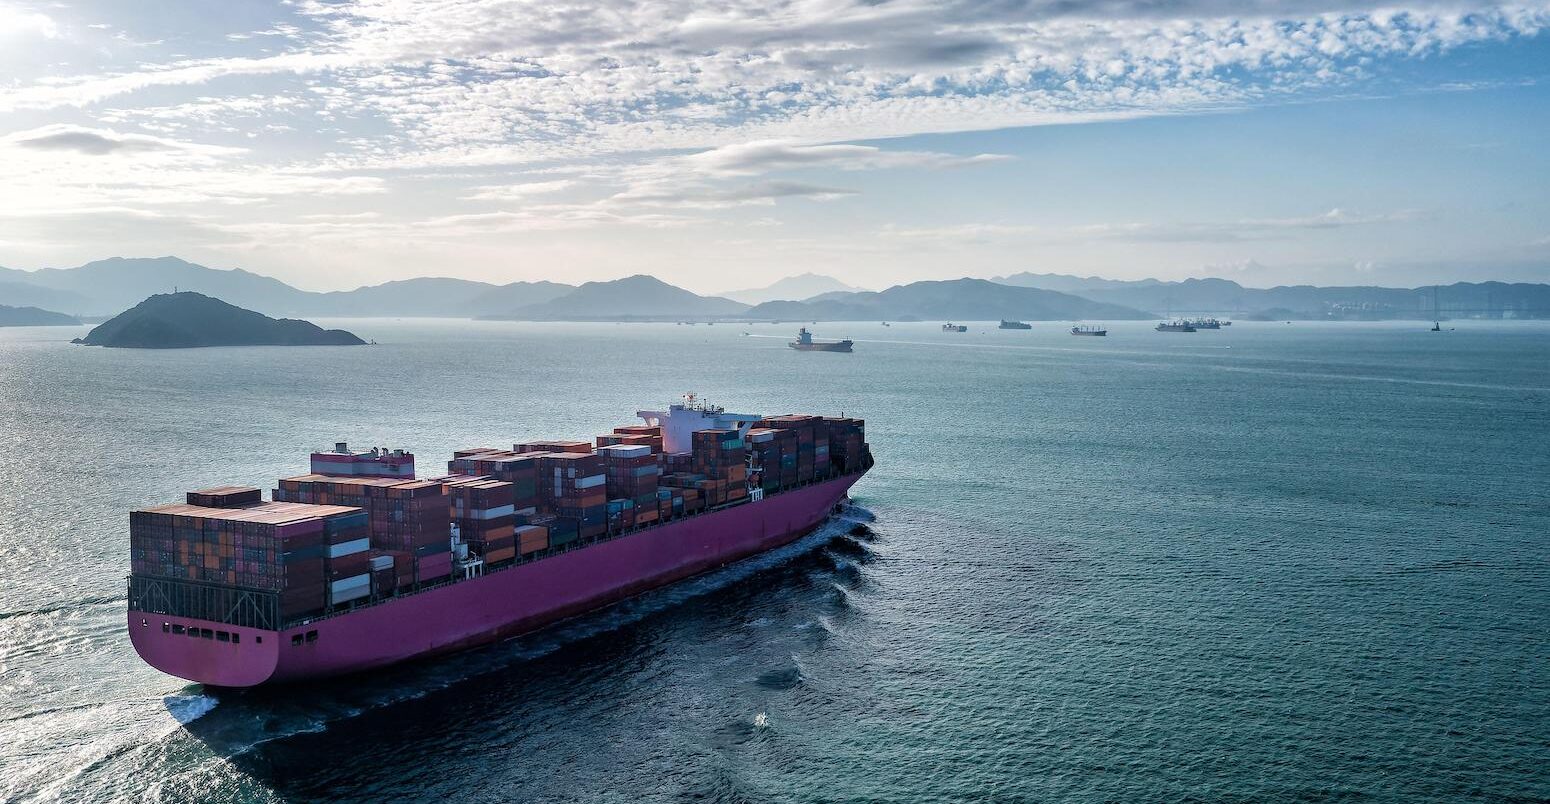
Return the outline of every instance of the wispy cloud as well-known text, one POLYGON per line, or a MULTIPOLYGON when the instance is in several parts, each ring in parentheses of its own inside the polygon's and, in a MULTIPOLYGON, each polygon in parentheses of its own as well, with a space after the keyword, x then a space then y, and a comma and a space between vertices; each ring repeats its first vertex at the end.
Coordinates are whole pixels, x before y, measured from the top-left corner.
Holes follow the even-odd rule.
POLYGON ((1304 216, 1203 222, 1143 222, 1101 223, 1063 227, 1028 224, 974 223, 937 227, 886 227, 880 234, 889 237, 939 241, 984 242, 1025 239, 1046 241, 1166 243, 1216 243, 1279 239, 1296 236, 1300 233, 1413 221, 1426 216, 1421 210, 1411 210, 1366 214, 1335 208, 1323 213, 1304 216))
POLYGON ((1376 214, 1362 214, 1336 208, 1320 214, 1299 217, 1250 219, 1216 222, 1143 223, 1101 224, 1076 228, 1070 235, 1080 239, 1110 239, 1137 242, 1233 242, 1285 238, 1304 232, 1366 226, 1415 220, 1424 214, 1414 209, 1376 214))
POLYGON ((92 156, 127 155, 151 152, 176 152, 214 156, 240 154, 244 149, 196 144, 140 134, 121 134, 110 130, 60 124, 16 133, 0 138, 0 144, 26 150, 41 151, 72 152, 92 156))

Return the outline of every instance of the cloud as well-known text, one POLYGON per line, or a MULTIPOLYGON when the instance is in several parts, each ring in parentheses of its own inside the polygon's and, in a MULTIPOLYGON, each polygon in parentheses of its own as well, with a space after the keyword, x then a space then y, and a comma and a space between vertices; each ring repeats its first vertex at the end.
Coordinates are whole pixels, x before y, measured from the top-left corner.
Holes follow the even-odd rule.
POLYGON ((1423 216, 1420 211, 1408 210, 1377 214, 1359 214, 1336 208, 1324 213, 1300 217, 1253 219, 1213 222, 1143 223, 1101 224, 1079 227, 1068 232, 1075 239, 1110 240, 1166 243, 1211 242, 1235 242, 1286 238, 1302 232, 1375 225, 1415 220, 1423 216))
POLYGON ((1387 213, 1365 214, 1335 208, 1326 212, 1306 216, 1206 222, 1138 222, 1093 224, 1060 228, 1026 224, 972 223, 938 227, 905 228, 887 227, 880 233, 886 236, 922 240, 981 242, 1014 239, 1032 239, 1050 242, 1059 241, 1093 242, 1098 241, 1116 241, 1142 243, 1216 243, 1282 239, 1306 232, 1378 225, 1423 219, 1427 214, 1417 210, 1401 210, 1387 213))
POLYGON ((726 175, 751 175, 781 170, 820 168, 844 170, 862 170, 886 168, 930 168, 935 169, 985 164, 1011 158, 1003 155, 983 154, 965 157, 941 153, 909 151, 886 151, 878 147, 849 144, 802 144, 776 140, 764 140, 728 145, 681 158, 681 165, 711 174, 726 175))
POLYGON ((778 199, 795 198, 824 201, 855 194, 855 190, 785 180, 770 180, 724 187, 715 187, 698 184, 671 182, 641 184, 607 199, 605 203, 609 205, 653 205, 703 209, 713 209, 752 205, 770 205, 778 199))
MULTIPOLYGON (((130 70, 22 81, 0 89, 0 109, 78 107, 156 87, 207 85, 240 76, 299 91, 324 118, 380 122, 396 136, 359 141, 331 158, 354 167, 492 164, 667 149, 704 149, 774 139, 817 143, 1231 108, 1353 85, 1371 77, 1376 59, 1420 59, 1468 44, 1536 35, 1550 24, 1547 4, 1389 7, 1357 0, 1333 8, 1326 2, 1232 4, 1219 0, 1077 2, 932 3, 925 0, 867 3, 734 1, 710 7, 688 0, 594 0, 558 5, 531 0, 374 0, 360 3, 299 2, 293 22, 240 34, 270 38, 286 50, 277 54, 151 59, 130 70)), ((774 159, 830 158, 822 154, 784 153, 774 159)))
POLYGON ((550 181, 530 182, 514 184, 476 187, 471 194, 463 196, 463 200, 510 201, 523 200, 534 196, 559 192, 575 186, 577 182, 571 179, 559 179, 550 181))
POLYGON ((42 151, 65 151, 94 156, 102 156, 156 152, 182 152, 208 155, 241 153, 243 149, 199 145, 139 134, 119 134, 109 130, 59 124, 12 134, 0 139, 1 143, 24 149, 42 151))
POLYGON ((9 4, 0 3, 0 42, 18 39, 31 35, 51 39, 59 37, 59 27, 52 18, 44 14, 28 9, 17 8, 9 4))

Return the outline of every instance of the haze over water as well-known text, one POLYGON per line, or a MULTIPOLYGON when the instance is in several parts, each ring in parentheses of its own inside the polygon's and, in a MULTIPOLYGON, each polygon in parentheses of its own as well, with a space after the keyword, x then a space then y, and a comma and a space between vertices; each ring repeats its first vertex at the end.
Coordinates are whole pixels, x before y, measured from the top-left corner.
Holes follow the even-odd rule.
POLYGON ((0 751, 0 801, 208 800, 747 801, 1540 801, 1550 789, 1550 324, 1456 321, 1453 332, 1427 333, 1424 324, 1238 324, 1221 332, 1158 334, 1143 323, 1112 325, 1108 339, 1069 337, 1061 324, 947 335, 934 324, 823 324, 816 335, 857 339, 855 355, 798 353, 784 347, 793 327, 356 320, 318 322, 350 329, 380 346, 136 351, 69 346, 70 328, 0 330, 0 751), (511 643, 412 666, 280 692, 214 695, 144 666, 123 634, 130 507, 176 500, 187 489, 229 482, 262 485, 305 470, 308 450, 336 441, 410 448, 432 475, 455 448, 541 437, 589 437, 692 390, 737 412, 861 415, 877 461, 844 518, 796 549, 511 643))

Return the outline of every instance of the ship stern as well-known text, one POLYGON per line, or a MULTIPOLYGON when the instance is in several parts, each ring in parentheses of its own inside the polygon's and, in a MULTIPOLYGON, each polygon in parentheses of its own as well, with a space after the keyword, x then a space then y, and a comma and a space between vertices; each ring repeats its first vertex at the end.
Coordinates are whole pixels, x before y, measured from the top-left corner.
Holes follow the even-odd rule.
POLYGON ((217 622, 132 610, 128 611, 127 624, 131 641, 138 655, 146 662, 162 672, 190 681, 218 687, 243 688, 257 686, 270 680, 276 670, 279 653, 280 635, 273 631, 239 627, 217 622))

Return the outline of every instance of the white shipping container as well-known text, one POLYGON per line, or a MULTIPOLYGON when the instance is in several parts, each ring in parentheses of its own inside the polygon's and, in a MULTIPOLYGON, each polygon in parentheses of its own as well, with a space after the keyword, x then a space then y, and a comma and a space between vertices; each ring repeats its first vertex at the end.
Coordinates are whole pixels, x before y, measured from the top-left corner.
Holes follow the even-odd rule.
POLYGON ((482 520, 492 519, 512 514, 516 511, 513 504, 506 505, 493 508, 471 511, 467 518, 482 520))
POLYGON ((336 605, 369 596, 370 592, 370 587, 369 584, 355 587, 339 592, 331 592, 330 597, 330 605, 336 605))
POLYGON ((598 448, 598 452, 606 457, 623 458, 634 458, 651 455, 651 449, 648 445, 612 445, 598 448))
POLYGON ((336 558, 356 554, 368 550, 370 546, 370 542, 369 538, 362 538, 356 540, 328 546, 328 558, 336 558))
POLYGON ((349 591, 358 588, 369 588, 369 583, 370 577, 369 573, 366 573, 335 581, 330 584, 330 590, 331 594, 337 595, 342 592, 349 591))

